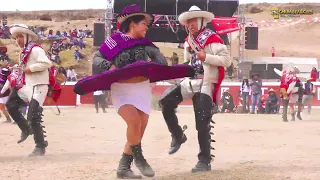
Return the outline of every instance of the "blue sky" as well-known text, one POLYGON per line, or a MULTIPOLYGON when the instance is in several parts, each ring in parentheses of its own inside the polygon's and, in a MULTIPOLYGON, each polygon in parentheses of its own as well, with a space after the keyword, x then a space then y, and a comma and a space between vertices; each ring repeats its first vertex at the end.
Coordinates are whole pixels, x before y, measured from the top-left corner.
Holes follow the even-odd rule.
MULTIPOLYGON (((88 1, 62 0, 55 0, 51 1, 43 0, 5 0, 6 2, 1 6, 0 7, 0 11, 17 11, 15 10, 24 11, 28 11, 49 10, 58 10, 79 9, 102 9, 106 8, 107 4, 107 0, 92 0, 88 1)), ((309 2, 319 2, 320 4, 320 0, 267 0, 240 0, 240 3, 259 3, 263 2, 272 3, 279 3, 279 1, 283 3, 287 3, 292 2, 290 3, 309 2)))

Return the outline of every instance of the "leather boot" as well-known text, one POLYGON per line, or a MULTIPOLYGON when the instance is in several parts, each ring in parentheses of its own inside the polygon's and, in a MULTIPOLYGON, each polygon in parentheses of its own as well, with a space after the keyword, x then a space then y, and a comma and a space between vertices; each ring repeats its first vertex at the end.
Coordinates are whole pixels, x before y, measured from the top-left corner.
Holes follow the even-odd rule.
POLYGON ((192 172, 196 172, 209 171, 211 170, 211 162, 214 156, 215 155, 211 155, 211 150, 214 150, 211 145, 211 142, 215 142, 215 141, 211 139, 211 135, 213 135, 213 133, 211 133, 211 128, 214 128, 213 125, 211 127, 211 122, 214 124, 212 117, 213 114, 212 111, 213 106, 212 99, 209 95, 202 93, 196 93, 193 98, 193 103, 195 115, 196 124, 196 128, 198 132, 198 141, 200 149, 200 151, 198 155, 198 162, 194 168, 193 167, 192 172))
POLYGON ((171 133, 172 141, 168 152, 170 155, 175 153, 180 149, 181 145, 187 141, 187 137, 184 133, 184 131, 179 124, 178 119, 176 115, 176 107, 177 109, 179 103, 181 103, 183 99, 181 93, 181 86, 179 85, 174 85, 170 87, 169 87, 161 98, 160 98, 159 102, 160 108, 161 106, 163 116, 168 128, 169 132, 171 133))
POLYGON ((17 124, 21 131, 21 136, 17 143, 21 143, 25 141, 32 133, 31 127, 29 126, 28 122, 21 113, 19 109, 19 108, 22 104, 26 104, 23 101, 17 94, 16 88, 13 88, 13 89, 6 103, 6 107, 10 115, 15 122, 17 124))
POLYGON ((142 176, 140 175, 136 175, 131 169, 131 165, 133 161, 133 157, 134 156, 123 153, 122 157, 119 163, 119 166, 117 170, 117 178, 122 179, 142 179, 142 176))
POLYGON ((295 121, 295 114, 297 113, 293 112, 295 113, 291 113, 291 118, 292 116, 291 121, 295 121))
POLYGON ((44 130, 45 126, 42 126, 42 116, 43 109, 39 104, 37 100, 33 99, 30 101, 28 113, 27 115, 28 119, 31 123, 31 125, 34 135, 34 140, 36 145, 34 150, 29 156, 29 157, 34 156, 41 156, 45 155, 46 151, 46 147, 48 146, 48 142, 44 140, 46 132, 44 130))
POLYGON ((283 97, 282 101, 283 105, 283 111, 282 118, 284 122, 288 122, 287 115, 288 111, 287 113, 289 102, 289 100, 288 99, 284 99, 283 97))
POLYGON ((302 121, 301 112, 297 112, 297 117, 300 121, 301 119, 302 121))
POLYGON ((141 144, 137 144, 139 145, 135 145, 131 146, 131 150, 133 154, 134 162, 137 168, 138 168, 142 175, 146 176, 147 177, 154 177, 155 175, 155 173, 151 167, 147 162, 143 155, 142 151, 141 144))

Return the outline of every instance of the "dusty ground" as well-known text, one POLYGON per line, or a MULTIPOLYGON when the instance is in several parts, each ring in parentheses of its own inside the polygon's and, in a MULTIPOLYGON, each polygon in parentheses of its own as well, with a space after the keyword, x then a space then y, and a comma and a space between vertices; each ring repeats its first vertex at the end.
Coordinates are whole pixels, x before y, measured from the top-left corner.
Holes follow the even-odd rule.
MULTIPOLYGON (((156 172, 156 177, 152 179, 167 180, 179 179, 188 180, 200 179, 211 180, 243 180, 320 179, 320 145, 318 140, 320 133, 320 120, 314 115, 304 115, 305 121, 283 123, 280 119, 281 115, 237 115, 233 114, 215 115, 216 122, 215 137, 216 158, 214 163, 212 172, 200 174, 191 174, 190 170, 196 164, 196 156, 198 149, 194 124, 193 115, 190 108, 180 108, 178 115, 181 120, 181 124, 186 123, 189 127, 186 133, 189 139, 175 155, 169 156, 167 150, 171 140, 160 112, 153 112, 151 116, 150 121, 143 143, 145 155, 156 172)), ((83 107, 68 109, 63 109, 60 117, 54 115, 50 109, 45 111, 45 123, 47 127, 49 146, 45 157, 28 158, 27 156, 33 149, 33 141, 30 137, 22 146, 15 143, 19 136, 19 130, 15 125, 7 124, 0 124, 0 180, 60 180, 69 179, 78 180, 82 179, 89 180, 115 179, 115 172, 125 139, 125 124, 115 113, 114 109, 109 109, 109 114, 95 114, 93 108, 83 107)))

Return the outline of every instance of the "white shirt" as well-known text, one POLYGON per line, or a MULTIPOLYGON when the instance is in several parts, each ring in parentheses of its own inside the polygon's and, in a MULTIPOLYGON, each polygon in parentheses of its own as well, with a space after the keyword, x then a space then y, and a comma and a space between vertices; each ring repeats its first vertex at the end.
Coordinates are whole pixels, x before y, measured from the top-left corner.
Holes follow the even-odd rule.
POLYGON ((240 89, 241 94, 243 92, 250 92, 250 86, 246 86, 244 83, 243 88, 241 84, 240 89))
POLYGON ((68 69, 67 72, 67 77, 70 78, 71 78, 71 75, 72 73, 70 69, 68 69))
POLYGON ((92 94, 97 95, 103 95, 103 92, 100 90, 96 91, 92 94))

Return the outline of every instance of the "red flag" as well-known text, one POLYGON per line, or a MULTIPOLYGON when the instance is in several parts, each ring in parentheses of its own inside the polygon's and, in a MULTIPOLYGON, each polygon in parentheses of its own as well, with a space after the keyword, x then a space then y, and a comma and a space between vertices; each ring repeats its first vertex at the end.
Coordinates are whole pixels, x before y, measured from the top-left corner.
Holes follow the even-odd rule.
POLYGON ((212 21, 213 26, 215 29, 217 34, 221 35, 233 32, 240 30, 240 28, 237 21, 236 17, 215 17, 212 21))

